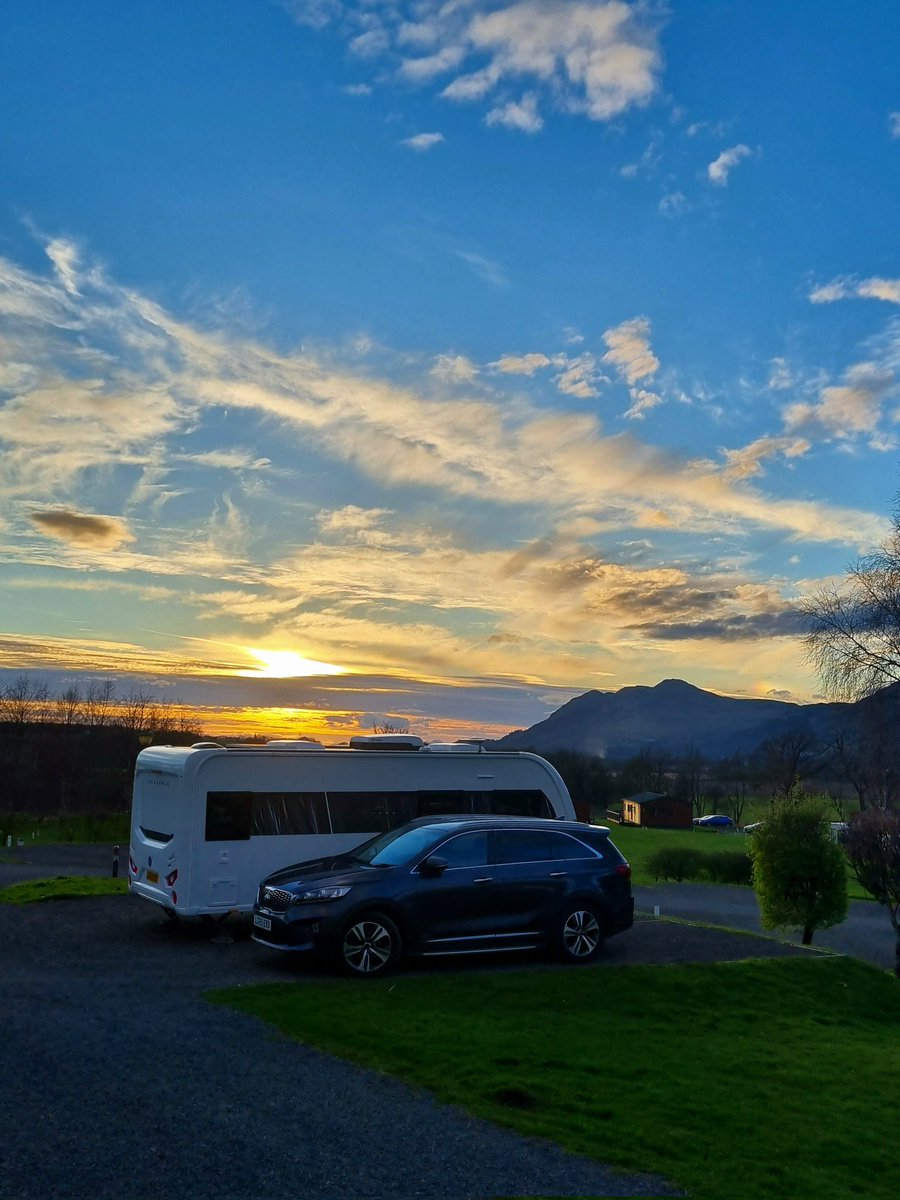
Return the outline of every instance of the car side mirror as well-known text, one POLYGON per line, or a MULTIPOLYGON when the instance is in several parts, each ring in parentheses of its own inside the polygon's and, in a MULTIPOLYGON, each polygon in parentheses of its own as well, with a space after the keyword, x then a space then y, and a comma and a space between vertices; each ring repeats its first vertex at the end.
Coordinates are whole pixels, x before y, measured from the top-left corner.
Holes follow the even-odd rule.
POLYGON ((447 868, 448 864, 446 860, 438 856, 429 856, 420 865, 419 872, 423 877, 433 878, 441 876, 447 868))

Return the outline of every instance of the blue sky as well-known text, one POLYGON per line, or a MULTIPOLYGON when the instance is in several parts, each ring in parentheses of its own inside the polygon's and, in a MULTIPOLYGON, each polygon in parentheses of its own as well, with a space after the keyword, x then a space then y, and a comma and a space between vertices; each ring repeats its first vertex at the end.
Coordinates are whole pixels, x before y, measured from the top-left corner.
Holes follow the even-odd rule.
POLYGON ((54 689, 105 676, 201 707, 208 732, 240 718, 338 738, 389 718, 429 737, 493 733, 534 723, 576 693, 677 677, 728 694, 811 700, 819 688, 803 658, 796 604, 882 537, 898 485, 900 10, 885 3, 695 3, 269 0, 6 1, 0 79, 0 671, 45 678, 54 689))

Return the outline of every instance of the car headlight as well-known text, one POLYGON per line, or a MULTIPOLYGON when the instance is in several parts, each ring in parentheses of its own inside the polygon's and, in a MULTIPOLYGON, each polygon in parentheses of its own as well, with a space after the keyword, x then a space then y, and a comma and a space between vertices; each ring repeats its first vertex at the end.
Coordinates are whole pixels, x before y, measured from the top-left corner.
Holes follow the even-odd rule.
POLYGON ((294 904, 335 900, 346 896, 352 888, 348 886, 334 886, 311 889, 296 894, 292 900, 294 904))

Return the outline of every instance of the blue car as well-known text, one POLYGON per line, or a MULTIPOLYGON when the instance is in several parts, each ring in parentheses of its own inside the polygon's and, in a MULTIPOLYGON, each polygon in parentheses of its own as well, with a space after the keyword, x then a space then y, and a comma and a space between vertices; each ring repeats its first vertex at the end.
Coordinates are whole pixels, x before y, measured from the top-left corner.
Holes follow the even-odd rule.
POLYGON ((733 828, 735 823, 731 817, 723 814, 711 814, 693 819, 694 826, 705 828, 733 828))

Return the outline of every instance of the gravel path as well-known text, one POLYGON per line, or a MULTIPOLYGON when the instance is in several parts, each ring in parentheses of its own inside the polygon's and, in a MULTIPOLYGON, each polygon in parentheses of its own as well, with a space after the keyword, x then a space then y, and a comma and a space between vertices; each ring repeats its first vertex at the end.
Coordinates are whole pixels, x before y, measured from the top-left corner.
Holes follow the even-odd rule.
MULTIPOLYGON (((253 1019, 207 1003, 201 993, 209 987, 316 977, 316 969, 264 952, 249 941, 246 920, 231 922, 232 942, 213 942, 197 923, 169 924, 146 902, 133 897, 105 897, 20 907, 0 905, 0 1038, 4 1065, 0 1075, 0 1195, 5 1199, 59 1197, 96 1200, 134 1194, 158 1195, 170 1200, 401 1200, 417 1197, 463 1200, 500 1196, 671 1195, 663 1181, 614 1173, 601 1164, 566 1154, 554 1145, 524 1139, 434 1101, 428 1094, 287 1040, 253 1019)), ((804 952, 783 943, 648 919, 610 942, 594 971, 643 962, 713 961, 804 952)), ((109 848, 45 847, 29 853, 31 864, 0 862, 0 885, 30 867, 31 877, 56 873, 107 873, 109 848)), ((506 959, 496 966, 481 960, 470 965, 475 1003, 479 974, 506 967, 506 959)))

